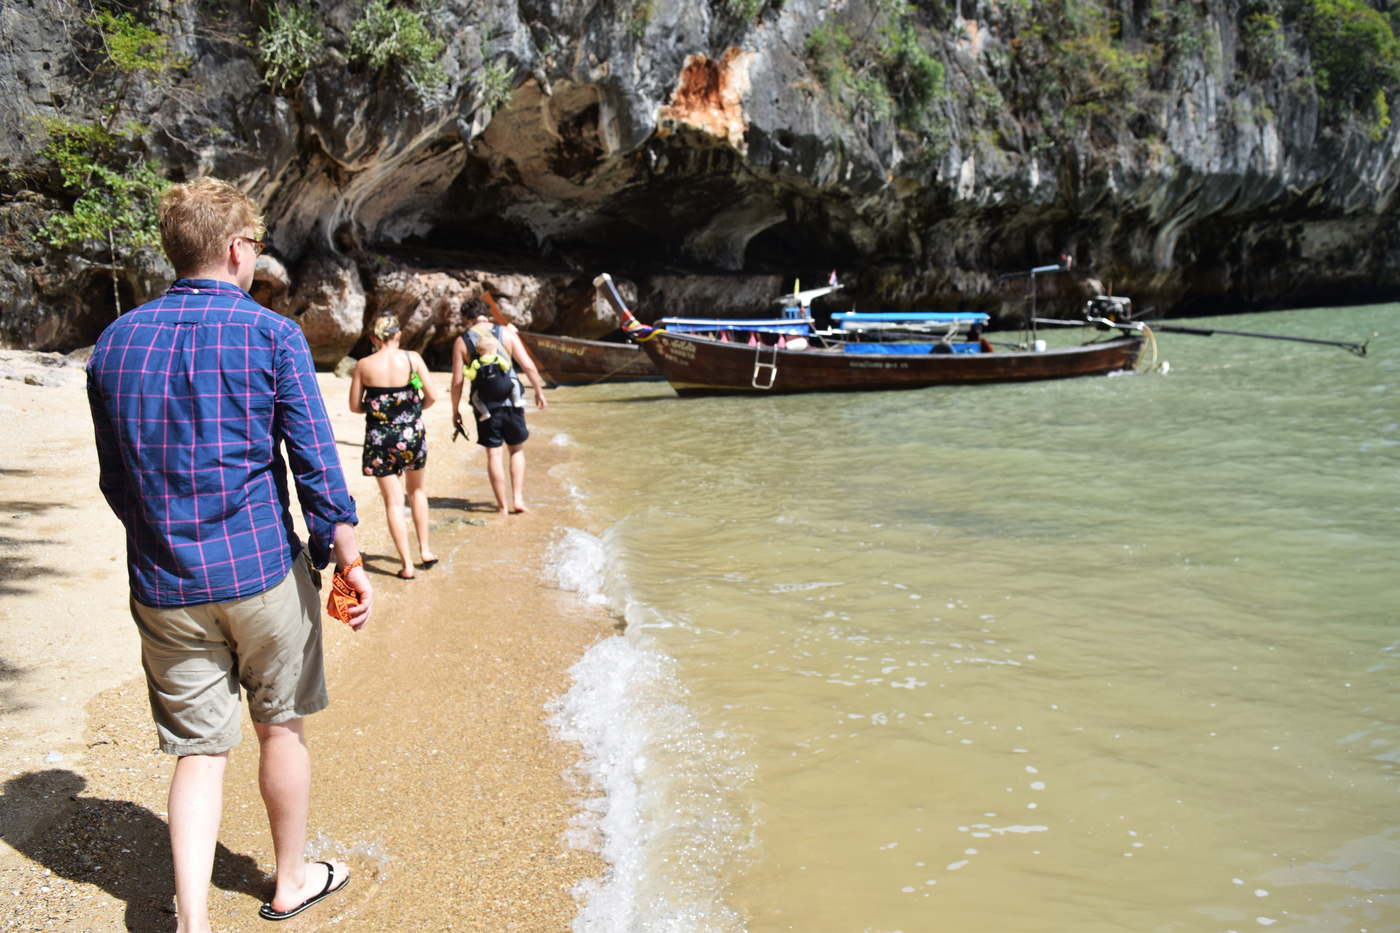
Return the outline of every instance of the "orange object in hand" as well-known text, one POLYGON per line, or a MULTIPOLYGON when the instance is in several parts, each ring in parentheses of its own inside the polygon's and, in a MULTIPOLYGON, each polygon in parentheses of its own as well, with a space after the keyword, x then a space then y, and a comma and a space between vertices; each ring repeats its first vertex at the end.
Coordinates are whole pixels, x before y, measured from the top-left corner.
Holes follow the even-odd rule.
POLYGON ((334 618, 344 623, 350 623, 350 609, 360 604, 360 599, 357 592, 349 583, 346 575, 351 570, 362 565, 362 557, 358 557, 343 571, 338 570, 333 574, 331 590, 326 607, 329 614, 334 618))

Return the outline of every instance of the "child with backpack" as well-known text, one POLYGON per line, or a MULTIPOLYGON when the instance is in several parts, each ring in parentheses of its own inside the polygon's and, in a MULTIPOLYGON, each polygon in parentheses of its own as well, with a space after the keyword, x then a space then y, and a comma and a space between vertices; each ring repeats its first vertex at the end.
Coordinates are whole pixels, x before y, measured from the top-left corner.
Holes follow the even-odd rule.
POLYGON ((510 356, 498 354, 499 344, 491 334, 481 334, 476 343, 477 358, 467 367, 465 378, 472 385, 469 397, 470 404, 477 413, 477 420, 483 422, 488 421, 495 410, 505 406, 520 407, 522 400, 521 385, 512 370, 512 362, 510 356))

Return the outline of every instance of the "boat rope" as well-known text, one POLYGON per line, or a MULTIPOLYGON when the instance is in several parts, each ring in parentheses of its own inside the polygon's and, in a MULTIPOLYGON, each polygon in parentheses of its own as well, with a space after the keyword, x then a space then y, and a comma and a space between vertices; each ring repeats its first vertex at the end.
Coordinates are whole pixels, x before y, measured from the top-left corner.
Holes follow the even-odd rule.
POLYGON ((635 361, 631 360, 626 360, 620 365, 608 373, 589 383, 585 387, 590 387, 599 383, 611 377, 625 368, 631 365, 635 361))
POLYGON ((1141 362, 1150 343, 1152 354, 1152 360, 1147 368, 1150 370, 1156 367, 1158 354, 1155 335, 1150 327, 1144 323, 1141 325, 1143 333, 1147 339, 1140 348, 1138 356, 1134 366, 1134 371, 1142 371, 1141 362))

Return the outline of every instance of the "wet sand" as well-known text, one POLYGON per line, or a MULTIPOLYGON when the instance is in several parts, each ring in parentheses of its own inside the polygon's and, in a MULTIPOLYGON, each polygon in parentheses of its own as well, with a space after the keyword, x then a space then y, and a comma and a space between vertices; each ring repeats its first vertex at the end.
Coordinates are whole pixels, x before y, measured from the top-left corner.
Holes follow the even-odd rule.
MULTIPOLYGON (((442 563, 401 582, 376 485, 358 472, 362 422, 344 407, 349 381, 326 375, 322 381, 360 516, 360 541, 378 593, 374 620, 358 635, 327 621, 325 642, 331 707, 307 719, 314 771, 310 854, 347 858, 354 874, 349 888, 286 925, 298 928, 566 931, 578 909, 571 890, 605 868, 595 854, 570 847, 564 837, 588 789, 568 774, 578 750, 551 738, 545 705, 568 686, 567 669, 590 644, 612 632, 611 620, 555 586, 544 570, 555 529, 573 521, 568 499, 548 474, 571 450, 548 443, 560 411, 532 412, 526 492, 532 515, 495 516, 480 447, 450 437, 446 376, 438 378, 442 401, 428 412, 433 543, 442 563)), ((80 368, 45 368, 72 377, 69 386, 31 386, 0 378, 0 412, 17 440, 0 451, 0 660, 0 757, 6 777, 0 820, 0 925, 19 930, 174 930, 165 800, 174 759, 157 752, 140 671, 139 648, 128 612, 121 529, 100 497, 80 368)), ((211 903, 216 930, 263 929, 255 909, 270 892, 271 846, 256 783, 256 742, 245 715, 244 742, 231 756, 211 903)))

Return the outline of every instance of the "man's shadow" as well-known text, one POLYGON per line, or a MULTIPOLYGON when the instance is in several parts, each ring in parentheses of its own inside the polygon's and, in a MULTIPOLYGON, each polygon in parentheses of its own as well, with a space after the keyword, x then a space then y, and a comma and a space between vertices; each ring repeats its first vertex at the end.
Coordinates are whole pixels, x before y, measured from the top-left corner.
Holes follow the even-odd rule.
MULTIPOLYGON (((79 796, 87 781, 72 771, 57 769, 24 774, 6 781, 0 804, 0 832, 12 847, 60 877, 100 887, 112 897, 126 904, 125 927, 134 931, 164 933, 175 930, 173 871, 168 822, 153 812, 129 801, 79 796)), ((274 885, 250 856, 235 854, 221 844, 217 845, 212 883, 221 890, 243 892, 264 901, 271 896, 274 885)))

